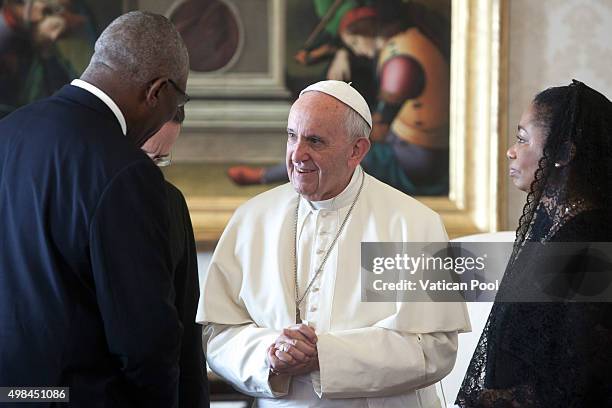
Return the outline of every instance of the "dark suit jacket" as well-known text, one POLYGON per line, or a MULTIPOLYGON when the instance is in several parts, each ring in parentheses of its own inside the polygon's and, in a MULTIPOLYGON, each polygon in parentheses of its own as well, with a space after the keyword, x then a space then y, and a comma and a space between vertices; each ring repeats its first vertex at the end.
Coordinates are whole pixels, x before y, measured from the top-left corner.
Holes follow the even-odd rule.
POLYGON ((87 91, 68 85, 51 97, 17 110, 0 122, 0 386, 70 386, 71 406, 96 407, 173 407, 177 402, 178 360, 181 327, 175 305, 168 233, 169 224, 165 182, 159 168, 122 134, 117 118, 105 104, 87 91))
POLYGON ((181 343, 179 389, 179 408, 203 408, 209 406, 208 385, 205 368, 205 359, 202 346, 202 327, 195 320, 199 296, 199 290, 197 256, 193 230, 186 202, 181 192, 172 183, 166 182, 170 220, 170 231, 169 235, 173 262, 174 280, 176 295, 175 303, 184 329, 181 343))

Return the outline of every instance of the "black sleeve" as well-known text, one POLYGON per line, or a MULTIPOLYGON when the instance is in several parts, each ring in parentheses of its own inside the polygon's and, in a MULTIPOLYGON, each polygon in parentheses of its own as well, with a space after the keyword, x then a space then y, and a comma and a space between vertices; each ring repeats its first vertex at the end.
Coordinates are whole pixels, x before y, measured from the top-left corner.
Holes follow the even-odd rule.
POLYGON ((178 364, 179 344, 182 330, 176 309, 168 234, 169 224, 165 184, 161 172, 148 160, 142 160, 121 171, 109 184, 103 193, 90 225, 90 253, 97 298, 104 325, 109 351, 117 357, 125 377, 127 392, 138 407, 175 407, 177 403, 179 369, 178 364))
POLYGON ((176 305, 184 330, 181 344, 180 361, 179 394, 179 407, 183 408, 192 407, 204 408, 209 406, 208 387, 205 366, 205 359, 202 346, 202 325, 195 323, 195 319, 199 296, 199 290, 197 256, 193 230, 186 202, 181 192, 171 184, 167 182, 167 187, 170 221, 170 235, 173 258, 175 287, 176 293, 176 305))

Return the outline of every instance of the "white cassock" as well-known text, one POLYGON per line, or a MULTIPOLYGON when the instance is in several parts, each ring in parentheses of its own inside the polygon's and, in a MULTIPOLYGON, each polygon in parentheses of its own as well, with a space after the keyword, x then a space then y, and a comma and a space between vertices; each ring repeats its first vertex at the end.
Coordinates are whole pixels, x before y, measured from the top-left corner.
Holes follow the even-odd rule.
POLYGON ((203 339, 210 368, 240 391, 258 398, 258 407, 441 407, 433 385, 451 371, 455 361, 458 333, 471 330, 464 303, 361 302, 360 242, 445 242, 447 235, 439 215, 412 198, 367 175, 358 167, 346 189, 333 199, 311 203, 301 197, 297 227, 298 278, 301 295, 314 274, 336 234, 356 195, 364 174, 363 189, 346 226, 315 283, 300 308, 302 318, 316 329, 320 370, 303 376, 270 375, 267 361, 267 349, 286 327, 295 324, 294 275, 294 242, 295 208, 299 197, 289 183, 259 195, 247 202, 236 211, 220 239, 203 282, 196 321, 207 325, 203 339))

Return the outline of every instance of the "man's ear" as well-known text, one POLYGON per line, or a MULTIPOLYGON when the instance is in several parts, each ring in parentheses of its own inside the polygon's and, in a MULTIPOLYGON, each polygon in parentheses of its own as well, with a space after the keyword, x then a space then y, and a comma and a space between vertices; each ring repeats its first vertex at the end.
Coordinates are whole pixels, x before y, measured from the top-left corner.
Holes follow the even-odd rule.
POLYGON ((359 164, 368 152, 370 150, 371 144, 370 139, 362 137, 356 140, 353 144, 353 148, 350 160, 355 162, 356 165, 359 164))
POLYGON ((159 95, 164 86, 168 86, 167 81, 168 83, 168 77, 160 77, 150 82, 147 87, 145 93, 145 102, 148 106, 153 107, 157 106, 159 99, 159 95))

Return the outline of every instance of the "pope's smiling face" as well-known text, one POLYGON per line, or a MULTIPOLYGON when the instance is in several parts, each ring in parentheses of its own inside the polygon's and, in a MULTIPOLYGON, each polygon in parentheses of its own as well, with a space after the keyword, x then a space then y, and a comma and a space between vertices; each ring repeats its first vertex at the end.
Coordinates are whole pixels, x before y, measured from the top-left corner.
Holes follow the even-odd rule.
POLYGON ((345 121, 348 106, 328 95, 317 91, 304 93, 294 104, 289 114, 286 159, 287 169, 290 181, 296 191, 310 201, 318 201, 330 199, 341 193, 348 184, 355 168, 361 159, 355 161, 354 152, 355 141, 351 140, 346 130, 345 121))

